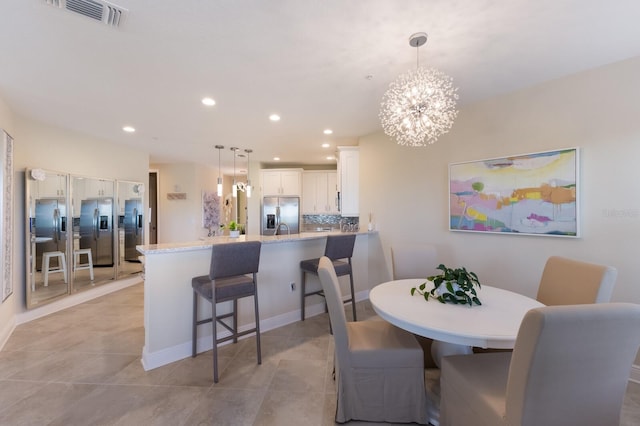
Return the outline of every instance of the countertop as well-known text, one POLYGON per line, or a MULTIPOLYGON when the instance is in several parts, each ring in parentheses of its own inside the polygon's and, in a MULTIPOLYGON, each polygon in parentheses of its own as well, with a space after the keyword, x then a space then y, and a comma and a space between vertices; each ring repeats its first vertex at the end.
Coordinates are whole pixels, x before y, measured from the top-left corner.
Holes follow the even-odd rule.
MULTIPOLYGON (((195 241, 178 243, 168 243, 148 245, 140 245, 136 246, 137 251, 145 255, 187 251, 200 250, 210 248, 215 244, 219 244, 249 241, 259 241, 265 244, 287 243, 326 238, 329 235, 340 235, 346 233, 339 231, 317 231, 315 232, 304 232, 296 234, 286 235, 267 236, 263 235, 242 235, 236 238, 232 238, 228 236, 220 236, 210 237, 195 241)), ((377 231, 361 231, 357 232, 348 232, 349 234, 366 235, 377 233, 377 231)))

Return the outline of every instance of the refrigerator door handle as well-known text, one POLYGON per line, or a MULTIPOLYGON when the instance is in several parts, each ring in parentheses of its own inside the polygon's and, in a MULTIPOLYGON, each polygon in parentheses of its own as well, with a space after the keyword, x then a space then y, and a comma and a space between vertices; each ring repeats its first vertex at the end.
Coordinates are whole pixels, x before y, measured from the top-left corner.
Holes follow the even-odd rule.
POLYGON ((138 215, 137 208, 134 208, 133 211, 133 216, 132 221, 133 219, 134 235, 137 236, 138 234, 138 215))
POLYGON ((99 236, 99 228, 98 230, 99 224, 99 211, 96 207, 94 210, 93 222, 94 220, 93 226, 94 240, 97 240, 99 236))
POLYGON ((60 226, 59 225, 59 209, 55 208, 53 212, 53 241, 57 243, 59 239, 60 226))

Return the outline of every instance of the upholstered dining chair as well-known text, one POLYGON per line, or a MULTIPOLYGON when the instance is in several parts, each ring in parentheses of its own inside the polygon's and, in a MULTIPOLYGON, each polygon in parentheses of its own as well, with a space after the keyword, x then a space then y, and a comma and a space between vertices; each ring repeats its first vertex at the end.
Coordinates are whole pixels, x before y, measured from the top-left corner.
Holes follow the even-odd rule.
POLYGON ((352 420, 383 422, 406 422, 427 423, 427 404, 423 368, 423 359, 422 350, 412 334, 398 328, 385 321, 371 321, 347 322, 338 279, 332 262, 327 256, 319 259, 318 273, 328 307, 331 324, 335 341, 335 368, 337 395, 336 422, 342 423, 352 420))
POLYGON ((536 299, 546 305, 563 305, 610 302, 618 271, 612 267, 590 263, 557 256, 550 256, 547 261, 542 274, 536 299))
MULTIPOLYGON (((434 245, 422 244, 398 243, 391 246, 392 271, 394 280, 417 278, 425 279, 429 276, 437 275, 440 271, 436 269, 438 265, 437 260, 437 251, 434 245)), ((423 349, 424 355, 424 364, 425 368, 438 368, 431 354, 431 349, 433 340, 422 336, 416 336, 416 338, 423 349)))
MULTIPOLYGON (((353 252, 356 238, 356 234, 327 235, 324 256, 331 259, 337 276, 349 275, 350 285, 350 298, 343 301, 345 304, 351 302, 352 308, 353 320, 357 321, 352 261, 353 252)), ((300 261, 301 275, 301 320, 305 321, 305 304, 306 298, 315 295, 324 296, 324 290, 307 291, 306 284, 306 275, 309 273, 314 275, 318 274, 318 266, 320 258, 315 258, 300 261)))
POLYGON ((630 370, 640 344, 640 305, 625 303, 594 304, 550 306, 533 309, 526 314, 520 327, 513 352, 491 353, 445 357, 442 361, 441 385, 440 426, 486 425, 555 426, 618 425, 630 370))
POLYGON ((391 253, 393 273, 393 280, 416 278, 426 278, 437 274, 440 272, 437 268, 437 251, 434 245, 420 244, 393 244, 391 247, 391 253))
POLYGON ((261 365, 261 354, 257 282, 256 276, 259 266, 261 243, 256 241, 222 244, 213 244, 209 275, 193 277, 192 281, 193 295, 192 350, 192 358, 197 355, 197 326, 213 322, 213 370, 214 382, 218 383, 218 368, 217 345, 231 339, 236 344, 238 337, 256 332, 257 356, 257 362, 261 365), (237 315, 238 308, 237 299, 254 296, 255 322, 255 327, 242 331, 238 331, 237 315), (212 318, 198 320, 198 295, 211 303, 212 318), (233 301, 232 312, 220 315, 217 314, 217 303, 233 301), (231 333, 219 339, 217 328, 218 323, 231 333), (231 326, 224 321, 227 318, 231 318, 231 326))

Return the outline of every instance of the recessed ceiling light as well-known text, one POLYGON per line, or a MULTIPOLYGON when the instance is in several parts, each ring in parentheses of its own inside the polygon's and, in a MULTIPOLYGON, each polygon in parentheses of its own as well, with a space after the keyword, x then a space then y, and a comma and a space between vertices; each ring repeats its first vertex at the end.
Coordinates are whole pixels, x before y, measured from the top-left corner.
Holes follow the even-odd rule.
POLYGON ((204 97, 201 102, 205 105, 208 106, 213 106, 216 104, 215 100, 209 97, 204 97))
POLYGON ((135 128, 131 126, 125 126, 121 129, 126 132, 131 133, 135 132, 135 128))
POLYGON ((334 132, 330 129, 326 129, 322 132, 327 135, 328 135, 333 133, 334 132))
POLYGON ((328 143, 323 143, 321 146, 324 148, 329 148, 330 146, 330 144, 328 143))
POLYGON ((332 156, 327 156, 326 159, 329 160, 333 160, 336 158, 332 156))
POLYGON ((274 121, 278 121, 280 120, 280 116, 276 114, 271 114, 269 117, 270 120, 276 122, 274 121))
POLYGON ((273 160, 276 161, 280 161, 280 157, 273 157, 273 160))

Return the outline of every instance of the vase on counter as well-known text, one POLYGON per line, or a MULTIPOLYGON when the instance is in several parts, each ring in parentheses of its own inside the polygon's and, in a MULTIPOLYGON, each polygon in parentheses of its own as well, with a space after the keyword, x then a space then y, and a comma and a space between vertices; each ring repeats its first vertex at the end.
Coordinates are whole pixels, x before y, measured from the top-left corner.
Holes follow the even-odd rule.
POLYGON ((240 231, 238 230, 230 230, 229 232, 229 236, 232 238, 238 238, 240 234, 240 231))

